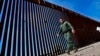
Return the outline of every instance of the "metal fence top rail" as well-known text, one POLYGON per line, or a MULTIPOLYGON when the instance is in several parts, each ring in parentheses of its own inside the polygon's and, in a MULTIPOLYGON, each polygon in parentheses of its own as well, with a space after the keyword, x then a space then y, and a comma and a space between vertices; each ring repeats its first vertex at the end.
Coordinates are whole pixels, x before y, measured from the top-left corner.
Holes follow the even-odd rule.
POLYGON ((81 16, 82 17, 85 19, 87 19, 96 23, 99 23, 100 25, 100 22, 94 20, 86 16, 80 14, 69 9, 65 8, 62 7, 48 2, 44 0, 26 0, 30 2, 31 2, 42 5, 48 7, 55 9, 68 14, 68 13, 73 14, 77 16, 81 16))

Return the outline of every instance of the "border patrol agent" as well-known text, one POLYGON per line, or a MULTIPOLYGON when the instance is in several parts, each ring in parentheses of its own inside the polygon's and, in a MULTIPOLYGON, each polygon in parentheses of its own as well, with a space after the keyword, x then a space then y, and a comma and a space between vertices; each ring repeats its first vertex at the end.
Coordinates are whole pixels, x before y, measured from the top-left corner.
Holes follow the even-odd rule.
POLYGON ((58 34, 56 35, 59 36, 59 34, 63 33, 61 34, 63 34, 65 39, 67 42, 67 50, 68 48, 67 53, 70 54, 70 51, 75 49, 75 53, 77 50, 77 49, 74 42, 73 41, 72 33, 73 35, 75 32, 72 26, 69 22, 64 20, 65 19, 59 19, 60 24, 61 22, 60 29, 60 30, 58 34))

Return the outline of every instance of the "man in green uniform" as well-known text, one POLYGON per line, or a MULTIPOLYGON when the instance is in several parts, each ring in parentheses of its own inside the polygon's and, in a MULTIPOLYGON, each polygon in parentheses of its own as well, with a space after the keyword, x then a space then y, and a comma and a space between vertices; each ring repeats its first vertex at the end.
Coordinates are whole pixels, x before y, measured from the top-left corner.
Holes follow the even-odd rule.
POLYGON ((64 38, 66 39, 67 43, 67 50, 68 48, 67 53, 70 54, 70 51, 75 49, 75 53, 77 50, 77 49, 73 41, 72 33, 73 35, 75 32, 72 26, 69 22, 64 20, 65 19, 59 19, 60 24, 61 22, 60 28, 60 32, 56 35, 59 36, 59 34, 62 34, 60 33, 64 34, 64 38))

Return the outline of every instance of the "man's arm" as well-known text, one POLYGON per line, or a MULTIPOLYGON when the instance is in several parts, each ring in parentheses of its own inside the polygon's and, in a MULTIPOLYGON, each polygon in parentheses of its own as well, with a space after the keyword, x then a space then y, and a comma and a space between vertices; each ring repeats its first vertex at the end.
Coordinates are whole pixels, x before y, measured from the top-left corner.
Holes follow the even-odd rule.
POLYGON ((57 38, 61 33, 62 31, 61 28, 57 34, 57 38))
POLYGON ((72 25, 67 21, 66 22, 71 29, 71 30, 74 35, 75 31, 72 25))
POLYGON ((61 34, 62 30, 60 29, 61 30, 57 33, 60 34, 61 34))

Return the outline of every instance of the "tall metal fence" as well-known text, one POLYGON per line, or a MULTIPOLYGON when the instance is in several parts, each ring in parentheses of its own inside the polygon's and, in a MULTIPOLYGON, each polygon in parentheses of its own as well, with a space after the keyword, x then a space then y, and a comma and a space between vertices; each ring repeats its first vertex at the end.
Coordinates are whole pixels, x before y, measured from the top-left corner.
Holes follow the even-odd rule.
POLYGON ((57 55, 65 52, 66 48, 67 47, 66 42, 62 35, 58 37, 55 35, 58 33, 59 29, 59 21, 58 23, 59 18, 66 18, 66 15, 63 13, 57 10, 47 7, 37 4, 33 3, 23 0, 1 0, 1 5, 2 5, 0 10, 1 18, 0 16, 1 21, 0 24, 1 22, 0 35, 0 54, 4 56, 57 56, 57 55))

